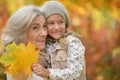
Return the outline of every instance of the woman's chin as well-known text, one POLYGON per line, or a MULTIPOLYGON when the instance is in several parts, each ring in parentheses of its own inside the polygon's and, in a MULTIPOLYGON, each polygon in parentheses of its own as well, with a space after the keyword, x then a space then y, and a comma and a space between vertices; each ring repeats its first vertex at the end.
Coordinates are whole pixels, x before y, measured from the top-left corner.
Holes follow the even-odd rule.
POLYGON ((41 50, 45 48, 45 46, 37 46, 37 49, 41 50))

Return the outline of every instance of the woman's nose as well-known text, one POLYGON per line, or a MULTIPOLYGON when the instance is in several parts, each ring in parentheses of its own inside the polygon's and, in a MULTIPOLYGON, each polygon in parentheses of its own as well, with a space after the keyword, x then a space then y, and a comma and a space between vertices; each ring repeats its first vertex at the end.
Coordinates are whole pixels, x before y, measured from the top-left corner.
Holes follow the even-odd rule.
POLYGON ((47 36, 47 30, 46 29, 42 29, 40 32, 40 35, 43 36, 47 36))

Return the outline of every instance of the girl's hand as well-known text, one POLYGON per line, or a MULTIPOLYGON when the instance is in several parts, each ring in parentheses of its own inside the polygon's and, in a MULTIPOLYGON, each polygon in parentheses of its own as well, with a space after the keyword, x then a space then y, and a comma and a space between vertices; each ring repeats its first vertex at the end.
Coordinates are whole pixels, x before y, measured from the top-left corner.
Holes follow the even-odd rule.
POLYGON ((45 68, 40 64, 38 63, 34 63, 32 66, 33 72, 38 75, 42 77, 49 77, 50 75, 49 70, 45 68))

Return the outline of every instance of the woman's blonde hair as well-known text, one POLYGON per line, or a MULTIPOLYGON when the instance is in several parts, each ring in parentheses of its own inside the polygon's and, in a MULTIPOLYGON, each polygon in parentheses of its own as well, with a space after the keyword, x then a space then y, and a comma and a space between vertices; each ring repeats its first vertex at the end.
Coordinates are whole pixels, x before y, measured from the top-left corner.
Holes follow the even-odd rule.
POLYGON ((6 24, 6 25, 3 30, 2 34, 1 39, 4 45, 11 44, 9 43, 15 42, 16 44, 23 43, 27 43, 27 40, 26 33, 30 26, 33 20, 38 16, 43 15, 39 8, 40 7, 38 7, 31 5, 27 5, 29 6, 25 6, 20 9, 15 13, 11 16, 6 24))

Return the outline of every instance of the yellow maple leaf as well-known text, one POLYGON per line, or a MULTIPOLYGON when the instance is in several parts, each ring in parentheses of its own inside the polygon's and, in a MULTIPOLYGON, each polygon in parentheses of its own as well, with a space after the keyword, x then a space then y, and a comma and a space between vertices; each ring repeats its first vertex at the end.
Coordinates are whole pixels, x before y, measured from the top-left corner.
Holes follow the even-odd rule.
POLYGON ((0 42, 0 57, 4 51, 4 44, 3 46, 1 39, 0 42))
POLYGON ((21 44, 17 46, 15 43, 10 44, 7 46, 6 47, 7 53, 6 53, 3 55, 2 56, 0 59, 0 62, 4 64, 6 69, 6 71, 8 74, 12 74, 14 77, 19 75, 20 77, 22 73, 22 77, 25 78, 29 76, 30 76, 31 72, 32 72, 31 67, 32 64, 38 62, 39 50, 36 50, 34 45, 33 45, 29 42, 27 46, 25 46, 25 45, 21 43, 21 44))

